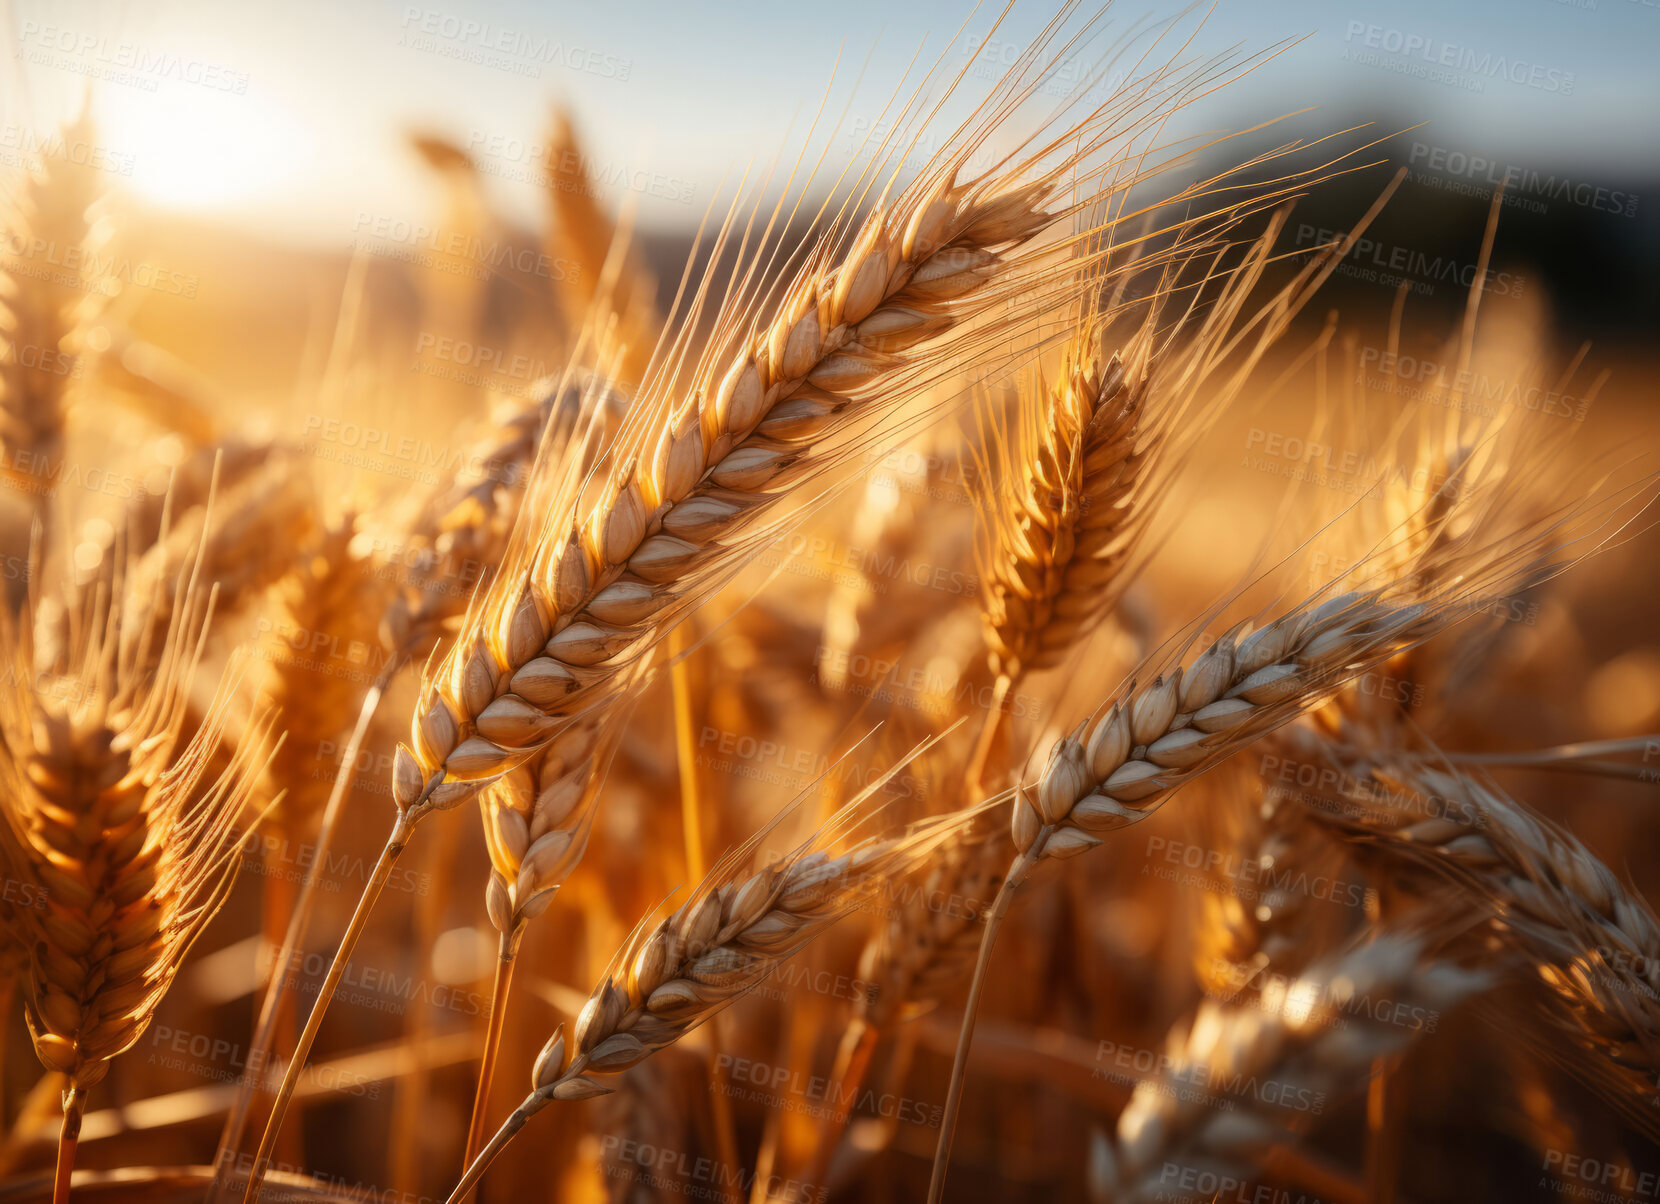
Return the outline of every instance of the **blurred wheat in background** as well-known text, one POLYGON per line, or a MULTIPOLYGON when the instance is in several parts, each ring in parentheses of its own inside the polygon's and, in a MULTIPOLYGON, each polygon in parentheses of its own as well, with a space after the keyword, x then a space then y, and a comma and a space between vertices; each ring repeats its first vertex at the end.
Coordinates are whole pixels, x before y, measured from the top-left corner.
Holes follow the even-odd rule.
MULTIPOLYGON (((1623 323, 1594 343, 1595 307, 1553 315, 1548 270, 1507 250, 1513 207, 1554 193, 1514 171, 1427 203, 1417 126, 1228 107, 1291 62, 1296 40, 1214 50, 1203 13, 1136 21, 1067 4, 983 13, 892 78, 839 65, 781 145, 682 179, 589 140, 581 100, 544 107, 542 134, 418 127, 399 142, 434 217, 357 210, 349 252, 284 245, 157 208, 158 186, 189 203, 283 167, 280 139, 247 161, 200 145, 168 184, 122 134, 150 92, 194 87, 182 114, 259 94, 247 74, 77 13, 12 12, 0 277, 0 806, 1 1200, 650 1201, 1014 1200, 1406 1202, 1660 1199, 1660 924, 1650 903, 1660 731, 1660 639, 1653 630, 1654 364, 1623 323), (697 214, 672 229, 641 218, 645 194, 697 214), (1427 240, 1442 219, 1467 226, 1455 251, 1427 240), (507 179, 535 194, 532 211, 500 203, 507 179)), ((626 79, 633 62, 513 23, 408 7, 395 45, 420 65, 626 79)), ((1350 21, 1344 55, 1387 66, 1393 32, 1350 21)), ((1448 69, 1506 82, 1456 45, 1448 69)), ((1536 64, 1525 86, 1564 88, 1536 64)))

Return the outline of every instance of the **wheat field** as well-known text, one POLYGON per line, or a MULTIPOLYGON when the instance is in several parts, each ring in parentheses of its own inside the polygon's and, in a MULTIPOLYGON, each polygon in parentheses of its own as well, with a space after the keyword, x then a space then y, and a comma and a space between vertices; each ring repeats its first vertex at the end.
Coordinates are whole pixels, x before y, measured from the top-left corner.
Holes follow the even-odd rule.
POLYGON ((998 63, 922 54, 904 79, 829 79, 821 113, 699 201, 695 234, 644 228, 569 104, 550 105, 533 157, 535 223, 496 206, 490 154, 452 131, 417 129, 405 141, 441 219, 415 234, 366 212, 349 251, 290 251, 147 208, 87 153, 127 99, 94 79, 0 187, 0 527, 7 598, 0 620, 1 1201, 647 1201, 1040 1200, 1359 1204, 1660 1198, 1660 922, 1651 903, 1660 757, 1654 361, 1637 343, 1585 341, 1507 242, 1507 184, 1466 199, 1468 257, 1431 288, 1377 268, 1422 200, 1399 156, 1405 124, 1233 120, 1227 98, 1274 74, 1285 42, 1198 53, 1199 12, 1122 41, 1104 14, 1069 3, 998 63), (849 150, 832 116, 844 84, 877 108, 849 150))

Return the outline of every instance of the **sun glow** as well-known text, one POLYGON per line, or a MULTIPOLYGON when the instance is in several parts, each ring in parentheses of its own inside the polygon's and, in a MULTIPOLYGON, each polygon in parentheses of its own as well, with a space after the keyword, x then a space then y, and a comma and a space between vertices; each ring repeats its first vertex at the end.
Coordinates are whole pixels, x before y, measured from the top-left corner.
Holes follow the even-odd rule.
POLYGON ((219 210, 256 196, 269 196, 303 172, 311 156, 311 145, 294 114, 261 96, 197 88, 165 90, 104 108, 110 145, 130 158, 129 183, 134 190, 165 207, 189 210, 219 210))

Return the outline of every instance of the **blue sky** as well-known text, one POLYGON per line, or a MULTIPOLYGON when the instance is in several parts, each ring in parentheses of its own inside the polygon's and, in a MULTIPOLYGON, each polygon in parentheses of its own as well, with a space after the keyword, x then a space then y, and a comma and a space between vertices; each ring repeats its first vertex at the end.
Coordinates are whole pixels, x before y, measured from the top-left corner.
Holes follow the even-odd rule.
MULTIPOLYGON (((617 180, 633 180, 645 225, 693 224, 723 181, 797 143, 827 87, 848 116, 827 140, 850 149, 918 55, 961 67, 1001 10, 942 1, 807 4, 456 0, 250 5, 171 0, 117 6, 72 0, 17 0, 11 10, 5 148, 16 149, 74 105, 90 77, 109 155, 135 191, 155 201, 311 240, 347 239, 367 215, 417 218, 434 193, 401 137, 412 129, 435 130, 477 151, 501 207, 528 218, 539 206, 534 158, 552 101, 566 101, 578 115, 587 141, 617 180)), ((1317 3, 1312 0, 1224 0, 1209 12, 1147 1, 1113 6, 1112 29, 1123 34, 1177 20, 1198 54, 1305 38, 1258 72, 1187 114, 1184 133, 1252 122, 1284 110, 1318 106, 1334 126, 1372 115, 1400 125, 1429 120, 1436 144, 1506 162, 1621 182, 1651 177, 1660 164, 1660 0, 1317 3)), ((1053 4, 1024 2, 1005 17, 982 63, 1027 44, 1054 14, 1053 4)), ((1102 40, 1079 58, 1094 61, 1110 45, 1102 40)))

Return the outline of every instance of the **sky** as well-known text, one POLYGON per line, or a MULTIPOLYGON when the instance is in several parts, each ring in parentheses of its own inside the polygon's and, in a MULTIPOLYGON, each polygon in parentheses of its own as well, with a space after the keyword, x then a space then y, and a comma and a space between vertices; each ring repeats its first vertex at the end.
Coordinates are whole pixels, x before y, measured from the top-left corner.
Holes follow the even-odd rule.
MULTIPOLYGON (((540 209, 538 158, 552 104, 568 104, 610 192, 635 204, 647 228, 692 227, 721 188, 799 146, 817 108, 831 98, 818 138, 833 166, 875 131, 892 91, 936 62, 981 88, 1055 17, 1056 5, 1024 0, 1009 11, 946 1, 843 0, 839 4, 454 0, 293 0, 272 4, 153 0, 148 3, 14 0, 9 9, 0 160, 23 163, 91 87, 99 131, 94 151, 142 200, 303 242, 347 241, 367 223, 422 220, 435 201, 430 178, 407 147, 410 132, 436 132, 472 151, 501 210, 528 219, 540 209)), ((1652 179, 1660 165, 1660 0, 1220 1, 1210 10, 1146 1, 1112 6, 1106 29, 1065 61, 1054 97, 1122 46, 1144 52, 1158 33, 1193 57, 1295 42, 1244 79, 1180 115, 1173 133, 1220 130, 1315 105, 1335 129, 1361 118, 1428 124, 1422 137, 1439 151, 1618 183, 1652 179)))

